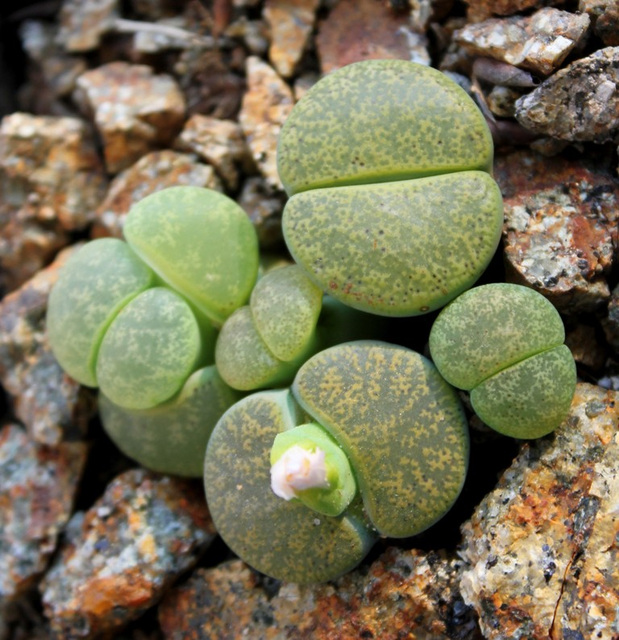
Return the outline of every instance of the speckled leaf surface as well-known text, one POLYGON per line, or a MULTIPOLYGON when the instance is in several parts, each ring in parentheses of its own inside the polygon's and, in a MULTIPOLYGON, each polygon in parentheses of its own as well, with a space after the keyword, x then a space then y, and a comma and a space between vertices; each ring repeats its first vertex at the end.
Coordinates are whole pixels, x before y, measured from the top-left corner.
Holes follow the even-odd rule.
POLYGON ((538 438, 551 432, 561 423, 568 413, 576 385, 576 368, 571 352, 565 344, 531 357, 500 372, 484 381, 471 392, 471 402, 476 413, 483 421, 494 429, 506 435, 518 438, 538 438))
POLYGON ((430 361, 409 349, 379 342, 361 341, 336 346, 316 354, 300 368, 292 388, 295 397, 304 409, 336 439, 351 462, 369 518, 381 534, 392 537, 407 537, 423 531, 446 513, 460 493, 467 470, 469 445, 467 422, 455 391, 444 381, 430 361))
POLYGON ((565 335, 563 323, 559 314, 551 303, 536 291, 523 286, 506 283, 494 283, 472 289, 462 294, 440 313, 432 327, 429 344, 433 361, 445 379, 458 388, 469 390, 499 371, 526 358, 563 343, 565 335))
POLYGON ((217 421, 230 406, 241 398, 241 394, 226 385, 213 365, 200 369, 191 375, 178 395, 170 401, 154 408, 140 411, 126 410, 114 404, 104 394, 99 394, 99 411, 104 429, 121 451, 147 468, 162 473, 188 477, 200 477, 203 471, 204 457, 209 437, 217 421))
POLYGON ((139 256, 156 271, 163 280, 185 296, 203 313, 217 324, 221 324, 234 310, 246 302, 256 279, 258 266, 258 245, 256 233, 247 215, 233 200, 217 192, 203 188, 186 186, 168 188, 150 195, 140 201, 131 209, 124 226, 124 236, 139 256))
POLYGON ((257 331, 254 322, 250 307, 244 306, 237 310, 227 319, 218 336, 215 349, 215 361, 222 378, 233 388, 241 390, 252 390, 285 383, 292 379, 299 363, 295 361, 288 363, 280 360, 274 356, 257 331))
POLYGON ((311 189, 328 186, 382 182, 471 169, 491 170, 493 152, 492 139, 482 114, 465 91, 439 71, 422 65, 400 60, 372 60, 347 66, 325 77, 302 98, 286 121, 279 139, 278 152, 278 171, 288 195, 311 189))
POLYGON ((286 205, 283 218, 283 231, 289 251, 324 291, 354 308, 383 315, 402 316, 421 314, 441 307, 475 282, 492 258, 499 242, 503 217, 501 194, 494 180, 484 172, 470 171, 427 178, 371 185, 312 190, 292 197, 286 205))
POLYGON ((199 362, 203 354, 198 324, 190 307, 179 295, 164 287, 155 287, 140 294, 122 309, 106 333, 100 347, 96 368, 97 378, 101 391, 115 403, 130 409, 147 409, 165 401, 177 393, 199 362))
POLYGON ((97 353, 101 339, 110 322, 129 300, 153 284, 154 274, 134 253, 126 243, 114 238, 103 238, 87 243, 67 262, 50 294, 46 321, 50 345, 61 366, 69 375, 82 384, 93 387, 97 385, 95 370, 97 353))
POLYGON ((259 280, 253 290, 250 299, 250 305, 256 329, 273 354, 280 360, 290 361, 300 356, 306 349, 313 336, 321 309, 322 292, 297 265, 292 265, 272 271, 259 280))
POLYGON ((301 423, 301 419, 288 391, 271 391, 253 394, 242 400, 225 413, 214 430, 208 445, 205 462, 204 479, 208 504, 217 530, 231 549, 257 570, 283 580, 302 583, 325 581, 336 577, 351 569, 363 559, 374 540, 365 525, 354 516, 346 515, 335 518, 319 515, 298 502, 282 500, 273 493, 270 486, 270 451, 276 434, 301 423))

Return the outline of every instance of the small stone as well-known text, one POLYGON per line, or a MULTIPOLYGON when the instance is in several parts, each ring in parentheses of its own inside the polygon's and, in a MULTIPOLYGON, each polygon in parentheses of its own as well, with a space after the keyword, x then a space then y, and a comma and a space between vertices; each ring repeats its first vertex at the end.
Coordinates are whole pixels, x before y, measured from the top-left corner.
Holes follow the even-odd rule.
POLYGON ((410 0, 410 18, 411 24, 414 30, 419 33, 425 33, 431 24, 440 21, 447 16, 452 9, 454 4, 453 0, 410 0))
POLYGON ((479 22, 484 20, 493 16, 508 16, 525 12, 530 9, 537 8, 549 5, 556 6, 564 4, 564 0, 464 0, 468 6, 467 15, 468 21, 473 22, 479 22))
POLYGON ((159 617, 165 638, 169 640, 190 637, 215 638, 291 638, 312 640, 316 638, 378 638, 386 640, 409 637, 439 640, 450 638, 473 640, 479 637, 477 626, 469 608, 464 604, 456 587, 459 562, 443 553, 400 550, 393 548, 383 553, 367 571, 356 571, 326 585, 302 586, 265 579, 240 561, 230 561, 212 569, 200 569, 185 583, 170 592, 159 607, 159 617))
POLYGON ((204 187, 221 191, 221 184, 212 167, 199 162, 193 155, 179 153, 169 150, 150 152, 144 156, 133 165, 120 173, 113 179, 105 198, 96 211, 96 220, 92 230, 93 237, 111 236, 121 238, 125 219, 132 206, 148 195, 168 187, 184 185, 204 187))
POLYGON ((45 614, 50 620, 52 630, 59 638, 93 638, 107 632, 111 632, 135 618, 158 601, 169 586, 180 574, 192 567, 215 536, 201 488, 197 483, 154 474, 140 468, 123 473, 110 483, 102 497, 85 513, 77 513, 69 524, 66 540, 41 585, 45 614))
POLYGON ((619 181, 605 171, 591 167, 580 161, 569 161, 559 157, 547 158, 528 151, 521 151, 496 159, 495 176, 504 196, 505 221, 504 226, 505 256, 508 267, 508 279, 532 287, 550 299, 560 311, 570 314, 597 309, 608 300, 610 293, 606 279, 613 263, 619 216, 619 181))
POLYGON ((523 126, 536 133, 571 141, 618 142, 619 135, 619 47, 607 47, 572 63, 551 76, 536 89, 516 102, 516 117, 523 126))
POLYGON ((407 13, 391 11, 386 3, 369 0, 341 0, 331 11, 328 17, 320 23, 316 43, 322 71, 325 74, 351 63, 369 59, 405 59, 426 64, 430 62, 425 34, 412 31, 407 13))
POLYGON ((60 28, 58 39, 67 51, 74 52, 88 51, 97 48, 100 44, 102 35, 111 29, 118 15, 118 0, 64 0, 59 14, 60 28))
POLYGON ((1 278, 7 289, 11 290, 21 285, 53 257, 54 253, 68 242, 67 231, 82 230, 92 221, 94 210, 105 190, 106 181, 91 133, 81 120, 74 118, 34 116, 17 112, 5 117, 0 125, 0 262, 3 269, 1 278))
POLYGON ((58 276, 58 271, 76 248, 72 248, 62 252, 50 266, 39 272, 17 290, 5 296, 0 303, 0 380, 4 388, 14 399, 14 412, 26 427, 30 437, 37 442, 48 445, 56 445, 65 440, 74 440, 83 438, 94 409, 94 399, 91 392, 81 386, 66 375, 51 352, 45 331, 45 317, 49 293, 58 276))
POLYGON ((293 88, 294 98, 295 102, 299 101, 319 79, 319 75, 315 73, 310 72, 304 74, 300 76, 295 80, 293 88))
POLYGON ((616 0, 580 0, 579 5, 579 10, 589 14, 594 24, 594 31, 606 46, 619 46, 619 6, 616 0))
POLYGON ((255 227, 259 240, 260 246, 264 249, 272 249, 281 245, 283 238, 281 228, 281 216, 285 202, 285 198, 282 192, 271 192, 265 185, 263 179, 256 177, 250 177, 244 183, 238 199, 238 203, 248 215, 255 227))
POLYGON ((470 24, 455 32, 453 40, 473 55, 486 56, 545 75, 552 73, 575 47, 582 43, 587 33, 590 22, 588 14, 575 14, 551 8, 546 8, 538 11, 531 16, 496 19, 490 19, 478 24, 470 24))
POLYGON ((160 146, 168 146, 182 126, 185 114, 185 100, 176 82, 170 75, 154 75, 150 67, 143 65, 134 65, 123 62, 112 62, 82 74, 78 79, 74 97, 84 110, 93 112, 95 123, 103 139, 105 160, 108 172, 115 173, 131 165, 143 155, 160 146))
POLYGON ((271 43, 269 49, 269 58, 278 73, 286 79, 292 76, 305 50, 315 22, 317 8, 320 4, 320 0, 266 0, 263 11, 264 17, 271 30, 271 43))
POLYGON ((618 622, 619 545, 616 534, 619 529, 619 436, 616 429, 619 418, 619 393, 581 382, 577 387, 570 414, 553 436, 527 444, 500 480, 497 488, 485 497, 464 527, 460 554, 465 563, 460 583, 465 602, 473 606, 478 614, 483 635, 489 640, 546 640, 550 638, 614 638, 618 622))
POLYGON ((291 89, 268 64, 256 57, 250 56, 246 63, 248 90, 244 95, 239 120, 253 158, 270 187, 281 190, 282 186, 277 169, 276 155, 279 133, 286 119, 292 110, 294 102, 291 89))
POLYGON ((602 323, 607 340, 614 350, 619 353, 619 285, 613 289, 608 306, 607 316, 602 323))
POLYGON ((249 163, 249 152, 240 125, 230 120, 223 120, 197 114, 188 119, 181 133, 177 139, 175 145, 180 150, 193 152, 206 162, 213 166, 228 188, 233 191, 237 188, 239 175, 238 166, 249 163))
POLYGON ((492 113, 496 116, 500 117, 509 118, 513 117, 515 110, 515 101, 522 95, 521 92, 510 87, 500 86, 495 86, 486 97, 487 104, 492 113))
POLYGON ((607 357, 607 350, 598 338, 596 328, 591 325, 579 323, 576 326, 566 329, 566 334, 565 343, 569 348, 577 364, 582 365, 593 371, 599 371, 604 367, 607 357))
POLYGON ((37 444, 29 438, 21 427, 15 424, 6 424, 0 431, 0 601, 12 600, 24 593, 40 577, 56 547, 58 537, 69 519, 82 470, 86 459, 87 445, 79 442, 63 443, 55 447, 48 447, 37 444))

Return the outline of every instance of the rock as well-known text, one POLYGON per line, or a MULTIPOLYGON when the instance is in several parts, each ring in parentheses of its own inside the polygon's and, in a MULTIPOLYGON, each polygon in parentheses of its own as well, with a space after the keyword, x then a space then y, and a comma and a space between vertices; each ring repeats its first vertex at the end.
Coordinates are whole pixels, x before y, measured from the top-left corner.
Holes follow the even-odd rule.
POLYGON ((411 24, 414 30, 419 33, 425 33, 431 24, 440 21, 447 16, 452 9, 454 4, 453 0, 408 0, 407 3, 410 7, 410 18, 411 24))
POLYGON ((606 46, 619 46, 619 6, 615 0, 580 0, 579 5, 579 10, 588 13, 592 20, 594 25, 594 31, 606 46))
POLYGON ((420 640, 474 639, 479 637, 474 617, 462 601, 456 587, 458 562, 443 553, 400 550, 393 548, 388 550, 366 571, 357 570, 327 585, 300 586, 266 579, 253 571, 240 561, 232 561, 211 569, 200 569, 184 584, 171 591, 159 606, 159 618, 166 640, 178 640, 191 637, 224 640, 246 637, 258 640, 333 638, 378 638, 386 640, 408 637, 420 640))
POLYGON ((217 51, 205 51, 197 46, 183 51, 174 67, 174 70, 187 101, 187 111, 189 115, 200 114, 222 119, 236 119, 245 89, 245 82, 243 78, 230 68, 229 63, 223 60, 221 53, 217 51))
POLYGON ((50 266, 39 272, 19 289, 5 296, 0 303, 0 380, 4 388, 14 399, 14 410, 16 415, 24 424, 33 441, 51 446, 58 445, 63 441, 83 438, 94 409, 94 400, 91 392, 79 385, 64 373, 51 352, 45 332, 45 316, 49 293, 58 276, 58 271, 72 252, 72 248, 62 252, 50 266))
POLYGON ((118 15, 118 0, 63 0, 62 7, 59 14, 60 28, 58 39, 67 51, 74 52, 88 51, 97 48, 100 43, 102 35, 111 29, 118 15))
POLYGON ((121 474, 107 488, 103 496, 85 513, 78 513, 70 520, 66 540, 41 585, 45 613, 55 634, 63 638, 93 638, 122 626, 156 603, 174 579, 193 565, 216 535, 199 484, 154 474, 138 468, 121 474))
POLYGON ((496 159, 495 176, 504 196, 505 223, 504 228, 505 257, 508 268, 508 280, 531 286, 550 299, 560 311, 570 314, 597 309, 607 301, 610 295, 606 277, 613 264, 619 216, 619 181, 604 170, 587 165, 584 161, 569 161, 561 157, 547 158, 529 151, 521 151, 496 159))
POLYGON ((544 8, 530 16, 487 20, 477 24, 470 24, 455 32, 454 41, 465 48, 470 54, 494 58, 516 66, 525 68, 542 75, 547 75, 556 70, 573 49, 582 43, 586 36, 590 22, 588 14, 575 14, 552 8, 544 8))
POLYGON ((473 22, 479 22, 493 16, 509 16, 518 13, 523 13, 530 9, 551 5, 556 6, 564 4, 564 0, 464 0, 468 6, 467 15, 468 21, 473 22))
POLYGON ((167 187, 185 185, 204 187, 221 191, 221 184, 212 167, 198 162, 193 155, 179 153, 169 150, 148 153, 130 167, 117 175, 112 181, 106 196, 96 211, 96 222, 93 227, 92 233, 93 237, 112 236, 121 238, 124 221, 131 207, 143 198, 150 194, 167 187))
MULTIPOLYGON (((30 59, 39 67, 47 88, 56 99, 67 96, 74 90, 77 78, 88 69, 85 58, 66 54, 63 49, 58 43, 58 30, 56 26, 42 21, 29 20, 21 24, 20 33, 22 44, 30 59)), ((35 90, 42 91, 39 83, 35 90)))
POLYGON ((185 114, 185 100, 176 82, 170 75, 154 75, 150 67, 143 65, 134 65, 123 62, 112 62, 82 74, 78 79, 74 98, 84 111, 93 111, 96 125, 103 139, 105 160, 108 172, 116 173, 129 166, 151 150, 170 144, 182 126, 185 114))
POLYGON ((67 231, 82 230, 92 221, 94 210, 104 193, 106 182, 101 163, 96 153, 93 137, 84 123, 76 118, 36 116, 17 112, 5 117, 0 125, 0 264, 4 270, 2 279, 9 290, 19 286, 50 260, 55 252, 68 242, 67 231))
POLYGON ((307 46, 314 24, 320 0, 266 0, 263 11, 264 17, 271 30, 271 43, 269 49, 269 58, 278 73, 286 79, 292 76, 307 46))
POLYGON ((228 188, 233 191, 237 189, 239 174, 238 169, 239 165, 247 165, 250 160, 249 153, 241 128, 237 123, 230 120, 223 120, 197 114, 188 119, 181 133, 177 139, 175 145, 180 150, 193 152, 206 162, 213 166, 228 188))
POLYGON ((282 126, 292 109, 294 103, 291 89, 270 66, 258 58, 252 56, 247 59, 246 65, 248 90, 244 95, 239 120, 253 158, 271 188, 282 190, 282 185, 277 171, 276 154, 278 137, 282 126))
POLYGON ((408 59, 428 65, 430 60, 427 48, 427 41, 424 34, 414 32, 409 26, 409 17, 404 13, 391 11, 385 3, 368 0, 340 0, 325 19, 319 25, 316 43, 322 72, 325 74, 348 64, 362 60, 387 58, 408 59))
POLYGON ((582 382, 577 387, 570 415, 554 435, 525 445, 494 491, 485 497, 463 529, 463 540, 460 553, 465 562, 460 583, 465 601, 473 606, 479 615, 482 631, 486 639, 540 640, 551 638, 613 638, 617 627, 619 564, 619 546, 616 535, 619 525, 619 439, 616 426, 619 419, 619 394, 582 382))
POLYGON ((255 177, 249 177, 244 183, 237 202, 249 216, 257 232, 261 249, 273 249, 281 245, 283 238, 281 228, 281 216, 285 202, 285 198, 281 192, 272 193, 266 188, 263 179, 255 177))
POLYGON ((599 143, 611 141, 619 142, 619 91, 616 87, 619 83, 619 47, 608 47, 599 50, 587 57, 578 60, 551 76, 532 92, 519 99, 516 103, 516 117, 523 126, 536 133, 571 141, 593 141, 599 143))
POLYGON ((579 323, 572 327, 568 326, 566 329, 566 335, 565 342, 569 348, 577 364, 582 365, 593 371, 599 371, 604 367, 607 357, 607 348, 600 340, 597 334, 596 327, 589 324, 579 323))
POLYGON ((607 340, 614 350, 619 353, 619 284, 613 290, 608 306, 607 316, 602 323, 607 340))
POLYGON ((522 94, 517 90, 510 87, 500 86, 495 86, 486 97, 488 107, 495 116, 507 118, 513 117, 515 109, 515 102, 522 94))
POLYGON ((0 429, 0 603, 17 598, 33 585, 45 569, 52 554, 55 550, 58 537, 69 518, 87 453, 87 446, 81 442, 63 443, 55 447, 42 446, 30 439, 21 427, 15 424, 7 424, 0 429))

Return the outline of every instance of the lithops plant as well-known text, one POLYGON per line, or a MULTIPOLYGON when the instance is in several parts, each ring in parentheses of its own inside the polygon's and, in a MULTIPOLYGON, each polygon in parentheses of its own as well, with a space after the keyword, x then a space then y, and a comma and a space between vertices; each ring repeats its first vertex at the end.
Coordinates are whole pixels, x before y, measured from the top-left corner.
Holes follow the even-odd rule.
MULTIPOLYGON (((150 457, 128 442, 149 423, 143 419, 149 412, 168 416, 170 439, 187 439, 187 424, 175 427, 173 415, 196 411, 180 405, 207 402, 206 395, 214 407, 225 408, 239 397, 211 375, 191 376, 212 364, 216 329, 238 307, 246 302, 257 277, 258 265, 258 247, 256 234, 246 214, 231 200, 218 192, 195 187, 175 187, 152 194, 135 205, 127 217, 124 229, 125 240, 103 238, 87 243, 65 265, 50 295, 47 317, 47 328, 51 347, 60 364, 70 376, 86 386, 99 387, 102 395, 104 426, 109 425, 112 438, 148 467, 150 457), (124 414, 124 430, 115 426, 124 414)), ((206 442, 200 433, 193 463, 188 464, 195 475, 206 442)), ((153 440, 157 428, 153 428, 147 439, 153 440)))
POLYGON ((337 343, 362 337, 374 337, 381 329, 374 316, 355 311, 328 297, 312 282, 300 267, 290 264, 271 270, 259 279, 251 294, 249 304, 238 309, 226 320, 218 336, 215 351, 215 359, 218 371, 225 382, 235 389, 247 391, 289 384, 301 364, 317 351, 337 343))
POLYGON ((567 415, 575 389, 576 371, 574 360, 568 347, 564 343, 564 327, 558 312, 548 300, 534 290, 516 284, 498 283, 473 288, 460 296, 441 311, 433 325, 429 342, 432 359, 443 377, 454 386, 469 391, 473 409, 486 425, 504 434, 518 438, 537 438, 552 432, 567 415))
POLYGON ((440 308, 474 283, 489 263, 499 243, 503 215, 501 194, 490 174, 493 155, 492 139, 484 118, 466 92, 436 69, 401 60, 372 60, 349 65, 322 78, 296 105, 281 132, 278 148, 278 171, 289 197, 283 216, 283 234, 292 255, 319 287, 344 303, 372 313, 393 316, 418 315, 440 308))
POLYGON ((207 448, 204 469, 206 495, 217 530, 232 550, 257 570, 276 578, 303 583, 331 580, 359 564, 378 536, 408 537, 425 530, 448 511, 459 494, 466 474, 469 445, 467 423, 455 390, 444 381, 430 361, 406 348, 375 341, 357 341, 334 346, 311 357, 298 371, 291 389, 264 391, 247 396, 230 408, 216 425, 207 448))

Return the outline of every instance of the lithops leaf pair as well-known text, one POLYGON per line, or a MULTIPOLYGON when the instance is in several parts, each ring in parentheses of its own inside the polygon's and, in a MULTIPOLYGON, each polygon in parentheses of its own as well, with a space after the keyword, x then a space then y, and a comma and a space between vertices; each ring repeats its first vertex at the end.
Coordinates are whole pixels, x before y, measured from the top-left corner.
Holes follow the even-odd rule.
POLYGON ((258 281, 251 294, 249 304, 238 309, 226 320, 217 338, 215 353, 216 365, 223 379, 233 388, 246 391, 290 384, 300 365, 318 350, 337 343, 361 337, 374 337, 381 329, 375 318, 348 308, 331 298, 326 297, 298 265, 286 265, 268 272, 258 281))
POLYGON ((430 361, 406 348, 375 341, 357 341, 334 346, 313 356, 300 368, 290 390, 264 391, 247 396, 228 410, 215 427, 207 448, 204 475, 207 499, 217 529, 228 545, 254 568, 276 578, 303 583, 330 580, 354 567, 364 558, 377 536, 406 537, 419 533, 443 516, 459 495, 466 473, 468 458, 468 427, 456 392, 440 376, 430 361))
POLYGON ((433 325, 430 336, 430 348, 432 359, 443 377, 457 388, 469 390, 473 409, 487 425, 504 434, 518 438, 537 438, 553 431, 567 415, 575 389, 576 379, 575 363, 568 347, 564 343, 564 326, 558 313, 550 302, 534 290, 515 284, 497 283, 474 288, 461 295, 441 312, 433 325))
MULTIPOLYGON (((212 363, 216 329, 235 309, 246 302, 256 279, 258 267, 257 236, 247 216, 232 200, 214 191, 195 187, 175 187, 152 194, 134 206, 127 217, 124 230, 126 242, 112 238, 99 239, 86 244, 66 263, 50 296, 47 317, 47 329, 52 350, 67 373, 86 386, 99 387, 105 397, 103 405, 114 404, 118 411, 104 410, 105 417, 127 410, 126 422, 136 421, 140 412, 153 410, 178 412, 181 404, 193 395, 194 384, 188 381, 195 372, 212 363)), ((226 398, 237 399, 237 394, 221 393, 221 384, 203 386, 211 391, 213 406, 221 407, 226 398)), ((110 420, 111 432, 121 434, 110 420)))
POLYGON ((492 137, 481 113, 463 90, 438 70, 402 60, 373 60, 349 65, 321 79, 296 105, 281 132, 278 149, 278 171, 290 198, 283 213, 283 233, 291 254, 323 291, 360 310, 391 316, 419 315, 440 308, 474 283, 490 261, 499 243, 502 220, 501 192, 490 175, 493 153, 492 137))

